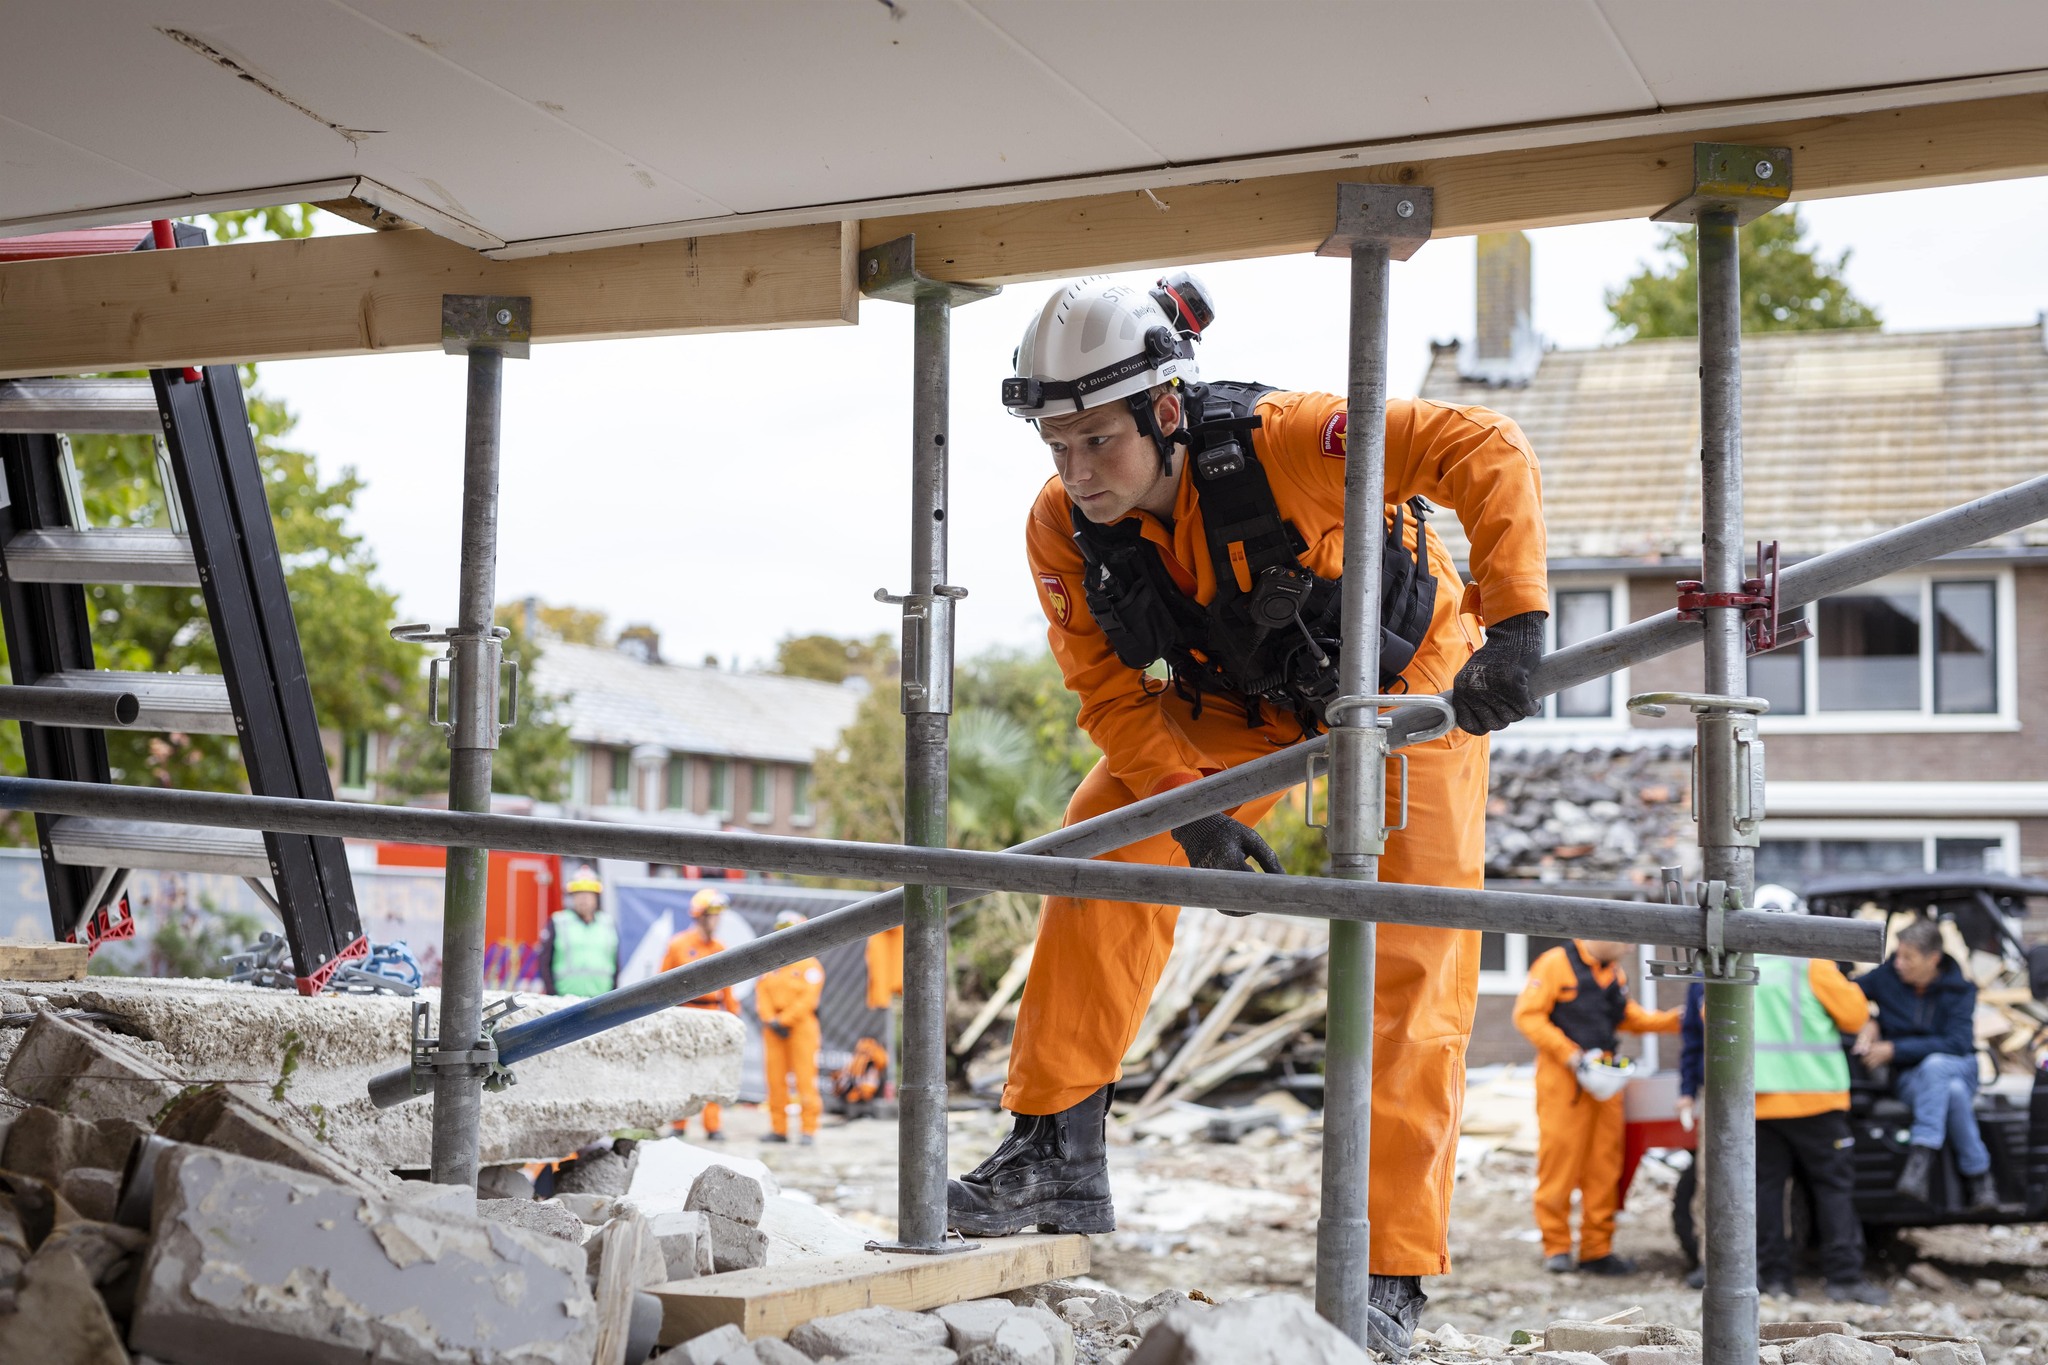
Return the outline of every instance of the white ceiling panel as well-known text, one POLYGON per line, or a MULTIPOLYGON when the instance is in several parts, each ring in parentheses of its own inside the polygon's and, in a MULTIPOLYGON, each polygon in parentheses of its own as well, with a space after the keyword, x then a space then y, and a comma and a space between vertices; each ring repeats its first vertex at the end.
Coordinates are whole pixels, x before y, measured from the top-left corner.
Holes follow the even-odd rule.
POLYGON ((1272 129, 1283 126, 1296 149, 1651 109, 1655 102, 1592 0, 1460 0, 1456 3, 1332 3, 1328 0, 1272 0, 1250 7, 1227 0, 1136 0, 1116 5, 1059 5, 1036 0, 965 0, 1173 161, 1188 162, 1269 152, 1272 129))
POLYGON ((1599 0, 1616 34, 1662 105, 1679 106, 1812 92, 1877 87, 2048 67, 2048 4, 2040 0, 1802 0, 1714 0, 1709 8, 1651 0, 1599 0))
POLYGON ((1340 165, 1347 148, 1468 134, 1524 146, 1629 128, 1668 109, 1846 91, 1830 108, 1884 108, 1895 85, 2022 72, 2048 90, 2048 0, 1524 0, 590 0, 508 4, 494 0, 72 0, 12 5, 0 58, 1 223, 59 216, 113 222, 138 202, 360 176, 415 200, 427 225, 461 239, 546 251, 582 234, 671 235, 746 214, 818 222, 860 203, 1009 201, 1045 193, 1038 185, 1125 173, 1131 189, 1214 174, 1271 173, 1272 158, 1301 153, 1293 168, 1340 165))
MULTIPOLYGON (((630 37, 593 19, 581 5, 500 8, 489 26, 471 22, 475 6, 462 0, 348 0, 358 11, 424 36, 449 60, 528 100, 557 106, 560 119, 741 211, 926 192, 961 184, 1004 183, 1155 163, 1162 157, 956 0, 908 0, 895 12, 874 0, 816 0, 595 7, 601 15, 631 10, 630 37)), ((1093 7, 1061 5, 1083 16, 1093 7)))

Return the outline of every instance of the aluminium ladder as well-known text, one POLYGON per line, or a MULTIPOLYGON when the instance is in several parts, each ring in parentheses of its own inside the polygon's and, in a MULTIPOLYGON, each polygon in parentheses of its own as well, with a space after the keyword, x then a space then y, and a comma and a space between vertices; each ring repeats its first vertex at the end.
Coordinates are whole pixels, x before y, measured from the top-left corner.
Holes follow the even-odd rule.
MULTIPOLYGON (((232 365, 153 371, 150 380, 44 379, 0 382, 0 465, 4 465, 6 506, 0 508, 0 611, 15 683, 135 695, 141 706, 134 728, 236 736, 254 794, 327 800, 334 796, 238 372, 232 365), (95 669, 85 586, 96 582, 200 588, 224 675, 109 672, 95 669), (152 434, 171 524, 169 528, 93 529, 86 525, 69 434, 152 434)), ((124 895, 130 869, 226 873, 249 880, 282 918, 300 992, 315 994, 340 965, 367 952, 341 839, 38 815, 37 828, 55 937, 89 943, 134 932, 124 895)), ((97 783, 113 781, 103 730, 23 721, 21 727, 28 776, 97 783)))

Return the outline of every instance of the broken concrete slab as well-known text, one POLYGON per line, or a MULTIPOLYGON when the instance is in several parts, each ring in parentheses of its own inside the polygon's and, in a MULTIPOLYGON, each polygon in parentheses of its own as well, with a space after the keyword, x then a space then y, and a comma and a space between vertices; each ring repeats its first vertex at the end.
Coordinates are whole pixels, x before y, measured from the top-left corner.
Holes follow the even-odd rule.
POLYGON ((84 1218, 96 1222, 111 1223, 114 1219, 123 1177, 118 1171, 85 1167, 65 1172, 57 1184, 58 1193, 84 1218))
POLYGON ((31 1023, 9 1059, 4 1078, 5 1088, 15 1096, 85 1122, 108 1119, 150 1123, 184 1088, 183 1079, 124 1040, 45 1010, 31 1023))
POLYGON ((800 1325, 788 1334, 789 1343, 815 1359, 908 1351, 920 1347, 945 1347, 949 1336, 947 1325, 935 1317, 883 1306, 875 1306, 820 1318, 800 1325))
POLYGON ((1543 1346, 1546 1351, 1564 1351, 1597 1354, 1610 1349, 1651 1344, 1651 1334, 1643 1327, 1627 1325, 1566 1320, 1551 1323, 1544 1333, 1543 1346))
POLYGON ((1666 1345, 1652 1345, 1614 1348, 1601 1353, 1599 1358, 1608 1365, 1702 1365, 1703 1356, 1700 1349, 1666 1345))
POLYGON ((1307 1301, 1293 1295, 1273 1294, 1239 1300, 1211 1308, 1188 1304, 1172 1307, 1127 1359, 1126 1365, 1369 1365, 1370 1355, 1317 1314, 1307 1301))
POLYGON ((601 1226, 613 1217, 617 1201, 611 1196, 591 1194, 570 1193, 551 1196, 554 1200, 574 1214, 586 1224, 594 1227, 601 1226))
POLYGON ((91 1122, 74 1118, 47 1107, 34 1104, 14 1116, 0 1150, 0 1167, 52 1183, 60 1182, 65 1172, 83 1168, 121 1171, 134 1144, 149 1129, 134 1120, 109 1118, 91 1122))
POLYGON ((965 1357, 986 1346, 1015 1357, 1021 1365, 1071 1365, 1075 1352, 1073 1328, 1057 1314, 1041 1304, 1018 1305, 1007 1299, 996 1298, 967 1301, 938 1307, 929 1314, 947 1325, 949 1345, 965 1357))
POLYGON ((1603 1365, 1601 1357, 1589 1353, 1577 1351, 1546 1351, 1535 1352, 1530 1358, 1537 1365, 1603 1365))
POLYGON ((481 1365, 583 1365, 592 1359, 598 1328, 582 1250, 552 1238, 470 1217, 376 1199, 322 1180, 213 1149, 178 1147, 157 1166, 152 1243, 137 1294, 130 1338, 133 1348, 179 1365, 230 1365, 288 1359, 313 1365, 355 1365, 367 1356, 398 1365, 428 1365, 456 1357, 481 1365))
POLYGON ((331 1145, 308 1139, 291 1130, 280 1113, 220 1083, 184 1094, 171 1104, 156 1126, 157 1135, 172 1141, 216 1148, 297 1170, 367 1193, 383 1192, 393 1183, 385 1172, 370 1172, 343 1158, 331 1145))
MULTIPOLYGON (((278 1104, 294 1128, 311 1131, 305 1119, 318 1107, 334 1147, 375 1169, 426 1168, 431 1162, 431 1103, 420 1101, 381 1111, 369 1103, 366 1087, 371 1076, 403 1063, 408 1054, 412 1001, 399 997, 325 995, 313 998, 224 981, 92 977, 80 982, 3 984, 49 1009, 84 1008, 117 1015, 143 1039, 126 1041, 170 1075, 225 1081, 246 1097, 265 1101, 281 1083, 285 1098, 278 1104), (288 1076, 280 1059, 293 1059, 288 1076)), ((697 1112, 707 1099, 730 1100, 737 1094, 743 1025, 724 1012, 666 1010, 527 1061, 517 1068, 519 1083, 483 1105, 479 1155, 486 1164, 556 1159, 599 1138, 627 1128, 659 1129, 672 1119, 697 1112)), ((570 1003, 563 997, 522 997, 528 1006, 516 1019, 529 1020, 570 1003)), ((437 989, 418 994, 439 1012, 437 989)))
POLYGON ((477 1202, 476 1215, 484 1220, 523 1228, 579 1245, 583 1243, 587 1227, 578 1217, 556 1201, 506 1198, 480 1198, 477 1202))
POLYGON ((717 1273, 757 1268, 767 1264, 767 1237, 758 1228, 712 1213, 699 1210, 705 1218, 709 1234, 713 1266, 717 1273))
POLYGON ((1834 1321, 1802 1321, 1794 1322, 1762 1323, 1759 1327, 1759 1340, 1765 1342, 1785 1342, 1818 1335, 1831 1334, 1849 1335, 1852 1331, 1847 1323, 1834 1321))
POLYGON ((765 1199, 764 1190, 759 1183, 725 1165, 713 1165, 704 1170, 692 1184, 685 1203, 686 1210, 701 1211, 742 1224, 758 1227, 762 1219, 765 1199))
POLYGON ((1913 1365, 1985 1365, 1985 1360, 1981 1347, 1973 1342, 1934 1342, 1911 1349, 1907 1355, 1913 1365))
POLYGON ((748 1344, 747 1336, 736 1326, 725 1324, 680 1344, 654 1358, 649 1365, 717 1365, 721 1357, 748 1344))
MULTIPOLYGON (((646 1216, 672 1281, 715 1273, 708 1215, 700 1211, 670 1210, 646 1216)), ((639 1208, 631 1201, 626 1201, 626 1207, 639 1208)))
POLYGON ((477 1187, 479 1199, 533 1199, 537 1193, 534 1181, 521 1164, 486 1165, 480 1168, 477 1187))
POLYGON ((925 1346, 884 1352, 866 1352, 851 1356, 833 1358, 834 1365, 958 1365, 959 1357, 952 1349, 942 1346, 925 1346))
POLYGON ((1791 1365, 1894 1365, 1896 1356, 1889 1346, 1840 1333, 1826 1333, 1781 1344, 1786 1361, 1791 1365))
POLYGON ((810 1365, 809 1358, 783 1341, 773 1338, 762 1338, 751 1343, 751 1348, 757 1365, 810 1365))

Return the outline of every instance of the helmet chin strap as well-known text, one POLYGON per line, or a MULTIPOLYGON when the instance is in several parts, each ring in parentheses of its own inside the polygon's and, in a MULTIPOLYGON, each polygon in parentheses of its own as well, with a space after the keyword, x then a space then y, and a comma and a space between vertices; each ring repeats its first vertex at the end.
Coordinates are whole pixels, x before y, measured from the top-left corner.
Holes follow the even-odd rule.
POLYGON ((1173 432, 1162 432, 1153 414, 1153 397, 1148 391, 1127 396, 1125 402, 1131 411, 1139 431, 1153 440, 1158 453, 1162 478, 1172 472, 1172 457, 1175 446, 1188 444, 1190 439, 1184 424, 1173 432))

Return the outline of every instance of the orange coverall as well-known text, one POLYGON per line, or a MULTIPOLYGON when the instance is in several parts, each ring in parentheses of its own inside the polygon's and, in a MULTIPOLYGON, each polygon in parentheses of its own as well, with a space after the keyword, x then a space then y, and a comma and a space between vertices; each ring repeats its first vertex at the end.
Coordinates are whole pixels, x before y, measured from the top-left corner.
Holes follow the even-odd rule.
POLYGON ((800 1113, 801 1133, 815 1134, 822 1108, 817 1079, 817 1057, 821 1035, 817 1011, 825 975, 818 958, 807 958, 759 977, 755 990, 755 1009, 762 1022, 768 1116, 772 1132, 787 1135, 789 1088, 792 1072, 800 1113), (780 1036, 770 1024, 787 1028, 787 1037, 780 1036))
MULTIPOLYGON (((722 950, 725 945, 702 930, 701 926, 694 926, 673 936, 666 947, 660 968, 663 972, 685 965, 722 950)), ((741 1011, 734 988, 728 986, 685 1003, 681 1008, 721 1009, 736 1015, 741 1011)), ((722 1125, 722 1108, 715 1102, 706 1102, 701 1112, 706 1134, 718 1133, 722 1125)))
MULTIPOLYGON (((1571 1253, 1570 1206, 1574 1188, 1581 1197, 1580 1261, 1595 1260, 1611 1253, 1624 1153, 1624 1094, 1598 1101, 1581 1090, 1572 1066, 1579 1047, 1550 1019, 1555 1006, 1577 998, 1577 979, 1562 947, 1555 947, 1538 956, 1514 1009, 1514 1024, 1537 1047, 1536 1100, 1539 1129, 1535 1214, 1545 1256, 1571 1253)), ((1617 1029, 1623 1033, 1678 1033, 1681 1010, 1648 1011, 1631 997, 1617 1029)), ((1618 978, 1625 987, 1627 978, 1618 965, 1598 963, 1575 941, 1597 984, 1604 988, 1618 978)))
POLYGON ((869 937, 866 943, 865 958, 868 975, 866 1002, 869 1009, 886 1009, 903 990, 903 956, 904 928, 899 925, 869 937))
MULTIPOLYGON (((1447 1229, 1466 1052, 1476 998, 1480 935, 1474 932, 1383 924, 1378 934, 1372 1151, 1373 1274, 1434 1275, 1448 1272, 1447 1229)), ((1429 563, 1438 582, 1433 621, 1396 691, 1443 692, 1482 640, 1481 623, 1549 608, 1538 468, 1525 439, 1508 419, 1481 409, 1399 399, 1386 405, 1388 506, 1418 495, 1456 511, 1471 543, 1476 582, 1466 588, 1440 538, 1430 537, 1429 563)), ((1087 609, 1067 495, 1056 477, 1041 490, 1027 524, 1027 550, 1066 685, 1080 697, 1080 724, 1104 755, 1079 786, 1065 814, 1069 825, 1264 755, 1304 737, 1292 716, 1269 708, 1256 729, 1228 699, 1210 696, 1200 710, 1121 661, 1087 609)), ((1016 1027, 1004 1108, 1025 1115, 1060 1112, 1116 1078, 1172 948, 1176 907, 1048 897, 1016 1027)), ((1482 884, 1488 745, 1483 738, 1457 731, 1408 749, 1409 827, 1392 837, 1378 874, 1385 881, 1477 888, 1482 884)), ((1342 573, 1345 401, 1327 393, 1272 393, 1256 405, 1264 425, 1251 435, 1280 513, 1306 541, 1305 566, 1326 578, 1342 573)), ((1215 575, 1193 484, 1183 468, 1172 524, 1134 512, 1179 586, 1205 605, 1215 596, 1215 575)), ((1164 832, 1103 856, 1106 860, 1186 866, 1181 847, 1164 832)), ((1253 825, 1278 801, 1276 793, 1230 812, 1253 825)), ((1397 790, 1398 766, 1389 761, 1389 790, 1397 790)))

